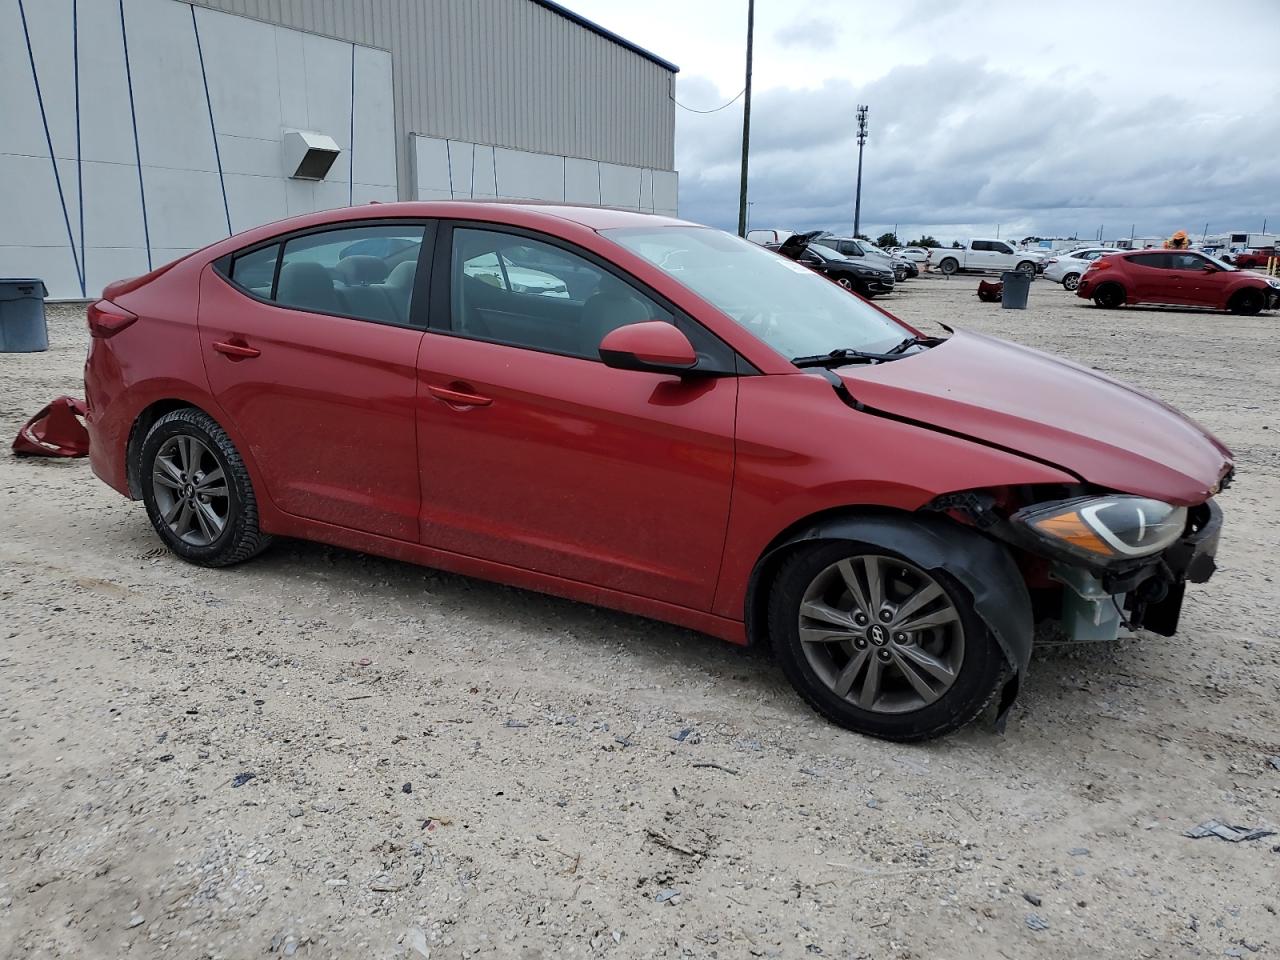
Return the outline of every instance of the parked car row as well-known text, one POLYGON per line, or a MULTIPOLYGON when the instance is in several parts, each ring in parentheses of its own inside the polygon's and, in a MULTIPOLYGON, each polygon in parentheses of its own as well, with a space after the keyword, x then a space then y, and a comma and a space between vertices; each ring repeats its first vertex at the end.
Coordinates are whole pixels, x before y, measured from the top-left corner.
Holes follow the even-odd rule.
POLYGON ((892 265, 864 255, 848 255, 829 245, 820 230, 804 233, 794 234, 781 243, 765 244, 766 248, 773 250, 830 279, 845 289, 855 292, 867 299, 893 292, 897 279, 892 265))
POLYGON ((1061 283, 1066 290, 1075 291, 1081 278, 1093 261, 1100 257, 1120 252, 1116 248, 1098 247, 1083 247, 1046 260, 1044 270, 1044 278, 1061 283))

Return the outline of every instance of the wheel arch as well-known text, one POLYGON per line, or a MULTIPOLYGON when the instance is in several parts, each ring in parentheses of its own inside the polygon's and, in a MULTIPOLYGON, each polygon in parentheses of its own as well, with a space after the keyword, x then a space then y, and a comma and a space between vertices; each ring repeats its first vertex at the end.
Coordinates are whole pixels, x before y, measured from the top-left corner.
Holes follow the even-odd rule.
POLYGON ((902 554, 928 570, 943 569, 957 579, 970 594, 977 614, 992 632, 1014 672, 1014 684, 1025 673, 1030 658, 1034 628, 1030 596, 1024 578, 1007 547, 970 527, 939 514, 874 507, 862 508, 836 508, 807 517, 781 532, 758 558, 748 582, 744 615, 748 644, 767 644, 768 597, 773 578, 786 557, 805 545, 823 541, 846 540, 874 543, 902 554))
POLYGON ((258 499, 259 521, 267 533, 275 527, 276 509, 249 446, 233 423, 212 403, 171 394, 152 399, 134 418, 126 445, 126 477, 130 496, 134 499, 142 499, 142 492, 139 473, 139 462, 142 445, 149 431, 160 418, 173 411, 186 408, 194 409, 210 417, 224 430, 235 446, 246 468, 258 499))

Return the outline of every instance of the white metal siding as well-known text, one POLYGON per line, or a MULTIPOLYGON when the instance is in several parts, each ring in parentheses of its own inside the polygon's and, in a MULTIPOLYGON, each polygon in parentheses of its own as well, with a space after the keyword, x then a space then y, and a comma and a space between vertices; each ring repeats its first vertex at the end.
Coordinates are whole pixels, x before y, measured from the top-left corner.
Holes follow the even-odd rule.
POLYGON ((673 74, 666 68, 530 0, 194 0, 201 5, 390 51, 393 64, 398 178, 401 198, 412 197, 409 133, 669 171, 674 169, 674 129, 673 74))

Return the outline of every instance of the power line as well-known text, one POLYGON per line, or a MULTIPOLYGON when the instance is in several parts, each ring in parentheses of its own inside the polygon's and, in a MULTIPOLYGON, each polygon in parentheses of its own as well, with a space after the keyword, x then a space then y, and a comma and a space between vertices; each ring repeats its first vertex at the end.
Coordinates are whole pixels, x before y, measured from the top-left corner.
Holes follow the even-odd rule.
POLYGON ((684 105, 674 98, 674 96, 669 94, 670 99, 679 107, 693 113, 702 114, 711 114, 727 108, 733 104, 742 97, 746 90, 745 86, 741 91, 730 100, 721 106, 707 110, 701 110, 684 105))

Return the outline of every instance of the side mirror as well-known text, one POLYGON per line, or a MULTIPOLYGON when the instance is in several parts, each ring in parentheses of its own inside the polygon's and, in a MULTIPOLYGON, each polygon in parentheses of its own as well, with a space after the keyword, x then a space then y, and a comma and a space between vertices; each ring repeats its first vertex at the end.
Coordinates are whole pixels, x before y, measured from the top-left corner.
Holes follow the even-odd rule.
POLYGON ((656 320, 631 324, 619 327, 606 334, 599 346, 600 359, 609 367, 621 369, 680 374, 687 372, 697 363, 697 355, 687 336, 672 324, 656 320))

